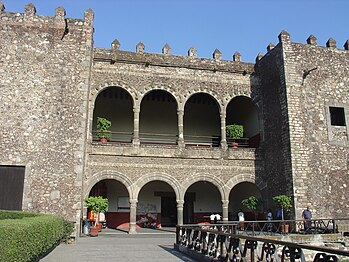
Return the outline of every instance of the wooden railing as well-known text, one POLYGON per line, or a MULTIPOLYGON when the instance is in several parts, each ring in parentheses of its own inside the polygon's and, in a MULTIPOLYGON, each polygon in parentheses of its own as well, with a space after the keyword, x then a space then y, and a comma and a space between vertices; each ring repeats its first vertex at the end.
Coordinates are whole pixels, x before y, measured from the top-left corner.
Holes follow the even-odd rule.
MULTIPOLYGON (((297 243, 287 241, 283 241, 273 238, 266 238, 249 235, 237 232, 227 225, 216 224, 214 225, 185 225, 177 226, 175 248, 181 252, 193 257, 200 261, 283 261, 312 261, 316 262, 325 261, 340 261, 345 257, 349 257, 349 252, 345 250, 297 243), (309 255, 305 256, 304 249, 309 255)), ((237 223, 230 226, 235 226, 239 224, 237 223)))

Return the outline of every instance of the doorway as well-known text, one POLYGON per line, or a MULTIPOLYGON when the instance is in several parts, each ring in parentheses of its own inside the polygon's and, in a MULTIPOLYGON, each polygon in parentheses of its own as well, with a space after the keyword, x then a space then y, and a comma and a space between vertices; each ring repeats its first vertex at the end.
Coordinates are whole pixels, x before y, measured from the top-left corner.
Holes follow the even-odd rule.
POLYGON ((176 200, 175 196, 162 196, 161 199, 161 226, 164 227, 171 227, 176 226, 177 217, 177 213, 176 200))

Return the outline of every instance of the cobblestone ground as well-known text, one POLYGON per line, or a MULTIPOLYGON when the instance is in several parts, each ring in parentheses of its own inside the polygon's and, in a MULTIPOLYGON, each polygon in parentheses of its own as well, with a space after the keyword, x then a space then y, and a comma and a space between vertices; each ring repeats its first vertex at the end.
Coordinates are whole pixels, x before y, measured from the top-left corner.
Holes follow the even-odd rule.
POLYGON ((181 254, 173 249, 173 245, 175 241, 175 234, 167 232, 157 232, 149 233, 145 232, 134 235, 130 235, 120 232, 108 229, 106 229, 97 237, 84 237, 78 238, 76 242, 72 244, 62 244, 57 247, 50 253, 40 261, 45 262, 52 262, 61 261, 68 262, 85 261, 83 262, 96 261, 143 261, 147 262, 154 261, 184 261, 191 262, 196 261, 181 254))

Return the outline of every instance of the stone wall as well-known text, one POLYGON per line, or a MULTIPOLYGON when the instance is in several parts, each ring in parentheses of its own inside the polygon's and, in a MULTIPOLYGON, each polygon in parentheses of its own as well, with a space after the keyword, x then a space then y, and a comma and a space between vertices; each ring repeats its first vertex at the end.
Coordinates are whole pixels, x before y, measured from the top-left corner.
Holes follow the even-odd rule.
POLYGON ((265 161, 265 178, 268 182, 268 191, 290 195, 294 197, 294 216, 300 220, 302 211, 308 204, 313 210, 314 216, 318 218, 331 217, 345 217, 348 212, 348 203, 343 200, 348 191, 347 187, 348 171, 348 119, 348 81, 347 77, 349 52, 345 50, 340 50, 335 47, 332 40, 327 43, 327 47, 316 47, 316 38, 310 36, 306 44, 292 43, 288 32, 282 32, 279 36, 280 43, 256 64, 256 74, 260 77, 263 106, 263 119, 265 136, 262 150, 265 161), (346 126, 331 126, 329 106, 342 107, 346 113, 346 126))
POLYGON ((0 44, 1 48, 0 65, 0 90, 0 135, 1 139, 0 148, 0 165, 22 165, 26 167, 23 209, 38 212, 59 214, 72 221, 79 221, 81 212, 82 176, 84 169, 84 155, 85 147, 87 103, 90 69, 92 54, 93 14, 91 10, 86 11, 84 20, 72 19, 65 19, 65 12, 63 8, 57 8, 54 17, 37 16, 34 5, 30 4, 25 7, 25 14, 0 12, 0 44))
POLYGON ((349 210, 349 205, 345 196, 349 194, 348 185, 349 170, 348 172, 349 156, 348 150, 349 142, 349 100, 348 89, 349 83, 348 72, 349 52, 347 42, 344 50, 337 49, 334 39, 329 39, 325 47, 317 46, 316 38, 312 36, 307 40, 307 44, 302 44, 285 41, 284 46, 284 65, 288 108, 292 170, 297 217, 301 217, 301 212, 308 204, 312 207, 316 217, 347 217, 349 210), (346 114, 346 126, 339 127, 331 125, 329 110, 329 106, 342 107, 346 114), (336 136, 339 129, 341 134, 336 136))
POLYGON ((262 159, 264 159, 265 171, 262 176, 268 187, 267 194, 267 199, 270 206, 276 206, 271 200, 273 196, 284 194, 293 197, 293 192, 292 175, 290 161, 290 152, 288 126, 288 122, 287 101, 285 91, 285 83, 283 63, 282 43, 279 43, 264 56, 257 59, 256 68, 256 74, 259 78, 260 82, 260 91, 262 99, 262 113, 264 136, 264 142, 261 148, 262 159))

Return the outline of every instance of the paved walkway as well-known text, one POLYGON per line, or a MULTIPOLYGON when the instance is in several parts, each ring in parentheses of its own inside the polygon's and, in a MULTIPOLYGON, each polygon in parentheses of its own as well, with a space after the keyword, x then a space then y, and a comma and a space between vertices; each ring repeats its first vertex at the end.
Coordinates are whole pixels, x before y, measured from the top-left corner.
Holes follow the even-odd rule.
POLYGON ((57 247, 50 253, 40 261, 45 262, 58 262, 94 261, 143 261, 141 262, 167 261, 171 262, 178 261, 194 262, 195 261, 174 250, 173 247, 175 240, 175 233, 163 231, 146 229, 141 230, 138 234, 132 235, 126 234, 125 232, 109 229, 103 229, 103 230, 98 237, 84 237, 78 238, 74 244, 62 244, 57 247))

